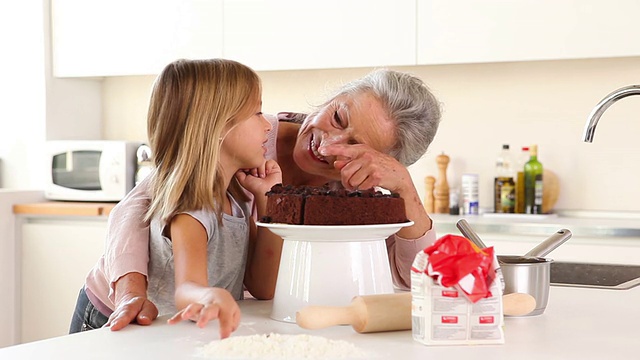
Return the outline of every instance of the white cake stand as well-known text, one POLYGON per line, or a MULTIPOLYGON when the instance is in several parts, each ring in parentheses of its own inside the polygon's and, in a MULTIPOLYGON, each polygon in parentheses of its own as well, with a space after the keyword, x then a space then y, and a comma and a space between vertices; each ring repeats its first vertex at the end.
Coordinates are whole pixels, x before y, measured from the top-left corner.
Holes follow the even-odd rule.
POLYGON ((306 225, 293 225, 257 222, 257 225, 267 228, 284 240, 271 317, 273 319, 286 322, 295 322, 296 311, 308 305, 347 306, 355 296, 394 293, 385 239, 403 227, 411 226, 413 222, 373 225, 340 225, 336 226, 306 225))

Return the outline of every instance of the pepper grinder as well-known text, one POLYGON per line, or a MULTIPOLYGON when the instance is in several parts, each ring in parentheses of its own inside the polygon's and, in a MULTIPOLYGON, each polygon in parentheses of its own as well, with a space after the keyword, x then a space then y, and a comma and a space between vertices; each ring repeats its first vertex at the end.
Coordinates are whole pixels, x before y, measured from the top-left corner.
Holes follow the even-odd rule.
POLYGON ((435 201, 434 196, 434 191, 435 177, 431 176, 427 176, 426 178, 425 176, 425 199, 424 203, 425 209, 428 213, 434 213, 434 205, 435 201))
POLYGON ((435 213, 449 213, 449 186, 447 181, 446 172, 450 159, 444 152, 436 157, 436 161, 438 168, 438 176, 437 180, 435 184, 434 193, 435 204, 434 207, 435 213))

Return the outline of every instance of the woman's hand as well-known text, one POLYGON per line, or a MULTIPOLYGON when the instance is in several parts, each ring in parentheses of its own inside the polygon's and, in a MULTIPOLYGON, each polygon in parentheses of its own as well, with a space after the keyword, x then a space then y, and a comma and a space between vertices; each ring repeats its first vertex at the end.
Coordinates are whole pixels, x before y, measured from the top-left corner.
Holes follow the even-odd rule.
POLYGON ((336 159, 333 164, 336 169, 340 170, 342 183, 345 188, 350 190, 367 189, 378 186, 394 192, 402 193, 408 189, 413 187, 413 183, 409 173, 405 166, 389 155, 380 152, 366 145, 360 144, 351 145, 343 144, 333 144, 320 147, 319 151, 324 156, 334 156, 336 159))
POLYGON ((114 311, 110 316, 108 322, 103 326, 108 327, 113 331, 119 330, 125 327, 129 324, 135 321, 138 325, 150 325, 154 319, 158 316, 158 310, 156 306, 144 296, 134 296, 118 305, 114 311))
POLYGON ((236 173, 236 177, 242 186, 256 196, 262 196, 271 189, 272 186, 282 182, 282 173, 279 165, 273 160, 267 160, 262 167, 248 170, 240 170, 236 173))
POLYGON ((154 319, 158 317, 158 309, 146 296, 146 276, 140 273, 134 272, 130 272, 118 279, 115 283, 115 299, 116 307, 114 311, 110 316, 107 322, 104 326, 109 327, 113 331, 120 330, 135 321, 140 325, 150 325, 154 319))
POLYGON ((399 194, 405 201, 406 217, 415 223, 411 226, 402 228, 395 234, 406 239, 416 239, 423 236, 428 230, 432 229, 432 222, 424 207, 407 168, 391 156, 381 153, 366 145, 358 144, 351 145, 341 144, 333 144, 320 147, 319 152, 325 156, 335 156, 334 167, 341 172, 341 181, 344 187, 351 190, 360 189, 367 189, 377 186, 399 194))
POLYGON ((205 327, 209 321, 217 319, 219 320, 220 335, 221 339, 229 337, 231 333, 237 329, 239 325, 241 314, 239 306, 227 289, 219 288, 210 288, 204 297, 203 301, 190 304, 178 312, 167 321, 170 324, 175 324, 184 320, 190 320, 196 322, 197 326, 201 328, 205 327))

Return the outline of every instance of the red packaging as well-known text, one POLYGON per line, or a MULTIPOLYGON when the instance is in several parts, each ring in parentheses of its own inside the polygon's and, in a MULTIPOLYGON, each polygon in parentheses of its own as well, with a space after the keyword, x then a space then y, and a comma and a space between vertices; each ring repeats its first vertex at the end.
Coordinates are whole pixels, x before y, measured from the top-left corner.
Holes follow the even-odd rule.
POLYGON ((411 270, 412 314, 412 333, 414 340, 427 345, 462 345, 501 344, 505 343, 501 280, 501 274, 497 272, 498 264, 493 248, 480 250, 464 237, 453 235, 446 235, 439 239, 431 246, 417 253, 411 270))
POLYGON ((428 261, 426 273, 444 287, 454 287, 460 290, 470 301, 474 303, 483 298, 491 296, 490 286, 495 278, 494 255, 493 247, 480 249, 464 237, 449 234, 440 238, 431 246, 424 249, 424 253, 428 254, 428 261))

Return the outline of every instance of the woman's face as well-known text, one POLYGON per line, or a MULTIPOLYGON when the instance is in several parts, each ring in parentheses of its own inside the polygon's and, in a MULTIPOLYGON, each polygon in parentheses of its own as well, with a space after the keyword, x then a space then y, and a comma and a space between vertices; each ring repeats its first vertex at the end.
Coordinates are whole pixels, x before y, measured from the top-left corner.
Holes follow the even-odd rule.
POLYGON ((342 144, 365 144, 383 153, 387 153, 395 142, 395 124, 388 117, 380 102, 372 95, 368 93, 361 93, 357 95, 343 95, 335 98, 317 111, 309 115, 299 130, 293 154, 294 161, 304 172, 338 180, 341 173, 333 167, 334 157, 322 157, 317 150, 322 145, 339 143, 342 144))

